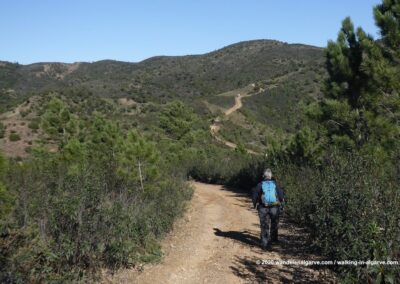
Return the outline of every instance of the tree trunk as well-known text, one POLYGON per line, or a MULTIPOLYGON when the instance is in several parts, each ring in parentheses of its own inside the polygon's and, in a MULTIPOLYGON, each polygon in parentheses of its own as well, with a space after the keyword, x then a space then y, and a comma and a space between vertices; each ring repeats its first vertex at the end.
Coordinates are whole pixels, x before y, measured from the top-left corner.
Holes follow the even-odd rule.
POLYGON ((141 168, 141 163, 139 159, 138 164, 139 175, 141 187, 142 192, 144 192, 143 182, 143 178, 141 168))

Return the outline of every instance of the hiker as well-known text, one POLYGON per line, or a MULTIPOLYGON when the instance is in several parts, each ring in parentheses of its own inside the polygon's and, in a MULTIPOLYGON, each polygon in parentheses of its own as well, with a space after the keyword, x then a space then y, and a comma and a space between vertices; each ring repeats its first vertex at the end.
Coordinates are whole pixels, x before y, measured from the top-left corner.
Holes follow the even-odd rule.
POLYGON ((263 175, 263 179, 257 186, 253 192, 253 196, 252 200, 253 202, 254 208, 258 209, 259 219, 260 217, 261 235, 261 246, 264 250, 268 248, 272 242, 278 242, 278 225, 280 212, 284 201, 284 197, 282 189, 278 187, 276 181, 272 177, 272 173, 271 169, 266 169, 263 175), (271 228, 269 228, 269 220, 271 220, 271 228))

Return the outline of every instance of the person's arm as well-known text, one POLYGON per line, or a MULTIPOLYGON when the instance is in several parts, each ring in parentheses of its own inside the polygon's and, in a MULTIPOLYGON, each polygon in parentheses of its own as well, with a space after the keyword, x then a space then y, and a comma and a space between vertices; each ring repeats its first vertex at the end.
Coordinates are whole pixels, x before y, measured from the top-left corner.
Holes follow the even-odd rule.
POLYGON ((252 200, 254 208, 256 208, 257 204, 259 203, 261 190, 261 183, 260 183, 254 188, 252 196, 252 200))
POLYGON ((275 182, 276 184, 278 196, 278 198, 281 204, 282 203, 284 202, 284 192, 282 187, 278 186, 279 185, 275 182))

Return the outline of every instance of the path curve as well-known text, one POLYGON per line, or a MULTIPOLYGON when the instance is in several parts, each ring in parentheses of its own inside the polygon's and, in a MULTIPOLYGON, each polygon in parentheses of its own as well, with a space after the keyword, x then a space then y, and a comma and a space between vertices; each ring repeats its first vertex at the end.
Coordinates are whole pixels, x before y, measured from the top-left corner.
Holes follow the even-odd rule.
POLYGON ((163 242, 162 246, 165 255, 160 263, 145 265, 141 271, 133 269, 122 270, 113 276, 104 277, 103 283, 223 283, 327 283, 334 283, 332 275, 324 266, 315 267, 296 265, 258 265, 257 261, 270 259, 279 260, 318 260, 319 257, 309 252, 306 244, 307 236, 302 230, 291 225, 282 218, 281 226, 279 234, 280 243, 273 245, 272 250, 267 252, 263 251, 259 248, 259 223, 256 211, 252 209, 250 200, 245 192, 225 188, 221 186, 205 184, 195 182, 194 187, 194 196, 190 202, 187 212, 184 217, 176 222, 172 231, 163 242))
MULTIPOLYGON (((230 148, 235 149, 237 148, 237 145, 234 143, 226 140, 217 134, 221 128, 221 117, 215 118, 210 126, 210 131, 212 136, 218 141, 230 148)), ((239 92, 235 97, 235 102, 233 106, 225 111, 224 114, 227 117, 238 110, 243 106, 242 98, 249 97, 259 94, 266 90, 260 87, 259 91, 251 94, 248 93, 242 96, 239 92)), ((292 75, 300 72, 304 69, 302 68, 288 73, 283 75, 272 79, 274 83, 267 86, 267 90, 271 89, 276 88, 278 83, 292 75)), ((249 149, 245 149, 250 154, 259 155, 263 154, 249 149)), ((255 86, 255 84, 253 83, 248 86, 255 86)))
MULTIPOLYGON (((228 141, 221 137, 218 133, 221 127, 220 123, 222 121, 221 120, 218 116, 217 118, 213 120, 212 124, 210 126, 210 131, 212 136, 218 141, 224 144, 228 147, 233 149, 237 149, 237 145, 235 143, 228 141)), ((235 96, 235 102, 233 106, 225 111, 224 113, 225 117, 227 117, 238 110, 243 107, 242 99, 246 97, 250 97, 254 95, 258 94, 264 91, 264 89, 260 88, 258 92, 250 94, 241 95, 240 93, 235 96)), ((257 155, 261 155, 262 154, 249 149, 246 149, 247 152, 251 154, 257 155)))

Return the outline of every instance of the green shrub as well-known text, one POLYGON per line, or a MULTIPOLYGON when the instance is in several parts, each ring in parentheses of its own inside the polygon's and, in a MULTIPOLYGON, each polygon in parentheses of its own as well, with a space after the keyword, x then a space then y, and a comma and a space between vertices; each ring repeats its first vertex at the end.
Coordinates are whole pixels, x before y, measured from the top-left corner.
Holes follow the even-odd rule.
MULTIPOLYGON (((287 213, 293 220, 309 229, 313 241, 329 259, 338 260, 397 260, 400 249, 400 230, 398 223, 400 216, 400 190, 398 180, 400 172, 398 166, 378 164, 358 154, 342 154, 334 152, 326 159, 324 167, 319 168, 306 165, 298 165, 287 163, 277 164, 278 175, 285 187, 287 195, 287 213)), ((399 277, 399 268, 390 266, 364 267, 339 266, 337 268, 344 280, 352 282, 365 282, 371 277, 375 279, 382 277, 399 277)))
POLYGON ((13 142, 18 141, 21 139, 19 134, 17 133, 10 133, 9 138, 9 140, 13 142))
POLYGON ((32 121, 28 124, 28 127, 33 130, 38 130, 40 127, 40 122, 38 120, 34 120, 32 121))
POLYGON ((3 138, 4 138, 6 129, 6 126, 2 123, 0 121, 0 139, 3 138))
POLYGON ((152 144, 134 132, 124 135, 118 127, 102 118, 98 117, 93 119, 83 141, 73 138, 64 142, 58 153, 50 154, 38 149, 32 150, 31 158, 11 165, 7 177, 7 187, 16 198, 10 218, 0 220, 0 282, 12 283, 43 282, 93 282, 100 267, 107 267, 113 269, 132 266, 139 262, 155 260, 161 256, 160 246, 158 240, 171 228, 174 221, 184 210, 185 203, 191 196, 191 190, 182 178, 170 172, 171 166, 163 161, 158 160, 159 154, 152 144), (157 179, 157 172, 163 177, 162 182, 157 179), (143 177, 138 173, 139 166, 143 177))

